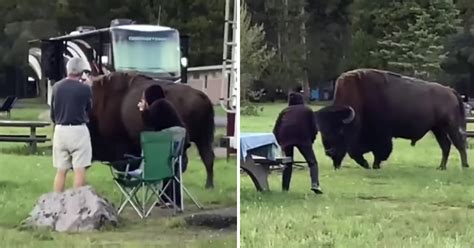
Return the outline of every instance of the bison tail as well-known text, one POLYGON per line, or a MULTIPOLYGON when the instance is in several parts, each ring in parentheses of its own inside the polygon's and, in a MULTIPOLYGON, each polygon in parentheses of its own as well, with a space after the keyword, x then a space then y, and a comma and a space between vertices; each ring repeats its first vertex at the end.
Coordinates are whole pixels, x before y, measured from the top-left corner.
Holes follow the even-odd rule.
POLYGON ((209 109, 209 110, 203 120, 205 122, 203 126, 208 130, 202 130, 202 135, 199 141, 205 144, 213 144, 215 131, 215 119, 214 107, 211 102, 209 98, 208 99, 206 95, 205 100, 207 102, 207 106, 205 107, 209 109))
POLYGON ((456 97, 458 101, 458 106, 460 114, 460 119, 461 123, 459 123, 463 130, 466 130, 466 120, 464 104, 463 100, 461 96, 457 91, 453 89, 453 92, 456 97))

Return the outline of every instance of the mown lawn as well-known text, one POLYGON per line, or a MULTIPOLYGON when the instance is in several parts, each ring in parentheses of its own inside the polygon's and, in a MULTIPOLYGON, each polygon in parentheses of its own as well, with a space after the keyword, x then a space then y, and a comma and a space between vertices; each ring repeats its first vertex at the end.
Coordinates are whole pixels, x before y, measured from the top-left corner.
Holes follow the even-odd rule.
MULTIPOLYGON (((393 153, 387 162, 383 163, 381 170, 364 170, 349 158, 345 159, 341 170, 335 171, 329 158, 324 155, 319 134, 314 146, 319 164, 324 195, 318 196, 309 191, 309 173, 307 169, 294 171, 290 192, 286 193, 281 192, 281 173, 274 172, 269 176, 271 192, 261 193, 256 192, 250 178, 245 174, 241 174, 241 239, 241 247, 388 247, 474 247, 474 153, 472 149, 468 149, 468 158, 471 165, 470 169, 461 169, 459 155, 456 149, 452 147, 447 171, 436 170, 441 158, 441 152, 432 134, 427 134, 414 148, 405 140, 396 140, 393 153)), ((284 108, 284 103, 273 105, 262 105, 264 110, 259 117, 241 116, 241 132, 270 132, 279 111, 284 108)), ((297 160, 304 160, 298 153, 297 160)), ((366 156, 371 163, 372 156, 366 156)))
MULTIPOLYGON (((183 215, 198 211, 191 203, 187 202, 185 214, 174 217, 162 215, 159 209, 152 213, 152 217, 142 222, 130 207, 122 216, 119 227, 98 232, 85 234, 61 234, 45 231, 20 231, 18 224, 28 215, 39 196, 52 190, 52 184, 55 172, 52 166, 51 151, 51 143, 42 144, 37 155, 28 155, 26 144, 12 143, 0 143, 0 247, 164 247, 236 247, 236 229, 219 230, 191 227, 184 224, 183 215)), ((215 168, 215 190, 205 190, 204 185, 206 174, 202 163, 193 147, 189 152, 190 163, 184 177, 185 185, 202 204, 207 209, 236 206, 236 160, 231 158, 227 163, 225 159, 216 159, 215 168)), ((115 203, 119 202, 121 194, 112 181, 108 167, 99 163, 95 163, 88 173, 88 183, 94 187, 100 194, 115 203)), ((12 119, 33 120, 44 110, 44 106, 27 107, 12 110, 12 119)), ((0 128, 0 133, 21 133, 28 134, 29 130, 20 128, 0 128)), ((51 137, 52 127, 39 131, 40 134, 46 134, 51 137)), ((68 187, 72 186, 72 176, 69 174, 68 187)))

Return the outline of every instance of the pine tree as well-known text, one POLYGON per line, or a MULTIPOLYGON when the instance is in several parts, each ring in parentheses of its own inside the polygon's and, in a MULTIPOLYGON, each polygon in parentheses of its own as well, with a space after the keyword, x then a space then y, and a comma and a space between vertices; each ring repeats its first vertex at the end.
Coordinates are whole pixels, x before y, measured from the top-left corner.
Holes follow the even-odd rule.
POLYGON ((458 13, 451 0, 432 0, 425 7, 415 2, 394 3, 388 8, 381 10, 386 13, 381 24, 385 24, 392 23, 391 27, 386 30, 382 39, 377 42, 377 48, 370 53, 374 59, 382 62, 382 68, 417 77, 435 80, 441 71, 440 64, 444 56, 444 38, 449 35, 455 33, 459 20, 457 19, 458 13))

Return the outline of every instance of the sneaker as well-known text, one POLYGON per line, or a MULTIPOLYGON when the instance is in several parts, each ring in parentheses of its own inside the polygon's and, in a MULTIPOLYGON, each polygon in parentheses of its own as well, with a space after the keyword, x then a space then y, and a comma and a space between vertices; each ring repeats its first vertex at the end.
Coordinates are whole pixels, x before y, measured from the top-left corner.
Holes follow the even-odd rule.
POLYGON ((316 184, 314 184, 311 186, 311 190, 316 194, 323 194, 322 190, 320 186, 316 184))

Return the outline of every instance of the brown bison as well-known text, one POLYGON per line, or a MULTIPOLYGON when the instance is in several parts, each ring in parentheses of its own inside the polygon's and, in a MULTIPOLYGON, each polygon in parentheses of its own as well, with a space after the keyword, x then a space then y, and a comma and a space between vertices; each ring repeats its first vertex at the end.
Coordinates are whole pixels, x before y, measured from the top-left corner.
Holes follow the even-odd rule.
POLYGON ((323 144, 327 155, 332 158, 335 169, 339 168, 346 153, 362 167, 370 168, 363 155, 368 152, 372 152, 374 156, 373 168, 378 169, 381 162, 387 160, 392 151, 392 138, 410 139, 412 146, 428 132, 432 131, 442 150, 442 158, 439 169, 445 169, 452 142, 460 153, 462 166, 468 168, 466 152, 465 127, 465 117, 462 99, 456 91, 448 87, 435 83, 412 78, 386 71, 370 69, 360 69, 344 73, 336 81, 334 101, 332 105, 315 112, 318 126, 321 133, 323 144))
POLYGON ((173 103, 181 117, 189 134, 190 141, 195 143, 201 158, 206 168, 207 175, 206 188, 213 188, 213 165, 214 161, 213 142, 215 125, 214 120, 214 111, 212 103, 204 93, 189 86, 165 81, 158 81, 141 75, 119 72, 114 72, 108 75, 95 78, 92 83, 92 109, 88 126, 90 131, 93 150, 93 160, 106 161, 110 162, 123 159, 123 154, 131 154, 137 156, 141 154, 139 135, 144 128, 137 105, 145 88, 153 84, 160 84, 165 92, 166 99, 173 103))

